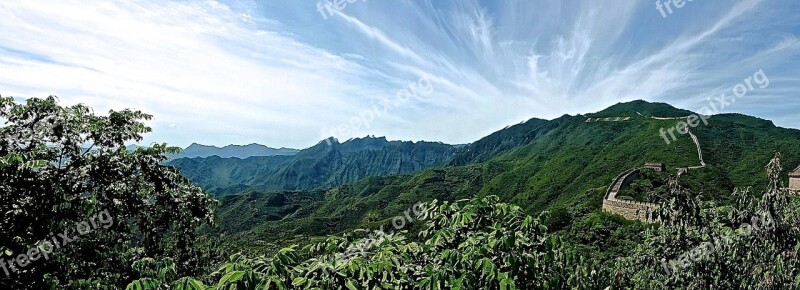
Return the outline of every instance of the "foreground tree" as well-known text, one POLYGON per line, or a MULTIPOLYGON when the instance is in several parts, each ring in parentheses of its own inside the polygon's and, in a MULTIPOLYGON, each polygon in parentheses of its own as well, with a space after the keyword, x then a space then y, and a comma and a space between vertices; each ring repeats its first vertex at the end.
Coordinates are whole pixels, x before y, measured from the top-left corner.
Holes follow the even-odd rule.
POLYGON ((599 272, 590 270, 598 266, 585 261, 568 250, 558 237, 550 235, 538 219, 528 216, 518 206, 501 203, 496 196, 461 201, 423 204, 426 211, 416 218, 427 222, 418 239, 406 232, 390 233, 374 233, 364 237, 367 232, 359 231, 340 237, 330 237, 323 242, 311 245, 301 250, 291 247, 284 249, 272 257, 248 258, 236 254, 217 272, 218 282, 215 289, 459 289, 602 289, 602 283, 611 279, 599 272))
POLYGON ((23 104, 15 102, 13 98, 0 98, 0 196, 0 289, 36 289, 59 288, 86 289, 115 289, 141 277, 132 262, 167 259, 174 262, 176 275, 198 275, 193 244, 197 227, 213 220, 212 200, 200 189, 192 185, 173 168, 162 165, 166 155, 177 150, 162 144, 130 150, 125 147, 125 142, 142 141, 142 134, 152 131, 143 122, 152 117, 139 111, 112 111, 106 116, 95 115, 90 108, 80 105, 68 107, 60 106, 56 98, 30 99, 23 104))
POLYGON ((665 225, 648 233, 644 243, 638 246, 628 257, 620 259, 617 264, 616 284, 626 289, 800 289, 800 223, 800 203, 782 183, 780 178, 783 174, 779 153, 766 168, 769 184, 760 197, 752 194, 749 189, 735 190, 736 203, 732 206, 719 207, 709 202, 702 206, 684 189, 676 185, 670 188, 671 202, 665 206, 666 212, 680 208, 684 210, 661 214, 665 225))

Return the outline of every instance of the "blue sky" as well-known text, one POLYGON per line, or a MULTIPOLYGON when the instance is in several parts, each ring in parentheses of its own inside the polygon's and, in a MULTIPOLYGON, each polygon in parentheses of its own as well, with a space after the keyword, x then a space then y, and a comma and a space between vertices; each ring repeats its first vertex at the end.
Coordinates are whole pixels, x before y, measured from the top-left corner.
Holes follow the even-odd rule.
POLYGON ((64 104, 86 103, 102 113, 110 109, 137 108, 156 115, 145 143, 156 141, 185 146, 193 142, 215 145, 259 143, 275 147, 308 147, 331 134, 340 139, 369 135, 385 136, 393 140, 423 140, 465 144, 504 127, 535 117, 546 118, 596 111, 622 101, 641 99, 666 102, 696 111, 707 105, 709 97, 720 96, 761 69, 770 78, 769 87, 755 89, 723 110, 773 119, 780 126, 800 128, 800 40, 800 2, 793 0, 692 1, 666 15, 659 12, 654 1, 515 1, 361 0, 328 10, 320 0, 222 1, 94 1, 27 1, 0 2, 0 94, 24 98, 57 95, 64 104))

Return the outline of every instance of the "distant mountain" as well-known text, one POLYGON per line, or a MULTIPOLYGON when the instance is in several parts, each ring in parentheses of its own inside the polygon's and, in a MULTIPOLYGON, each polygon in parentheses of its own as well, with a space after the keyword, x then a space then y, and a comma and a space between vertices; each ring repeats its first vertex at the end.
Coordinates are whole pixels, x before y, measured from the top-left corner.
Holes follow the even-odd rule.
POLYGON ((208 191, 220 195, 225 195, 238 193, 245 189, 271 191, 306 190, 331 187, 359 181, 367 177, 414 173, 438 165, 444 165, 457 150, 454 146, 441 143, 388 141, 384 138, 367 137, 354 139, 341 143, 334 139, 327 140, 291 156, 257 156, 244 159, 215 157, 199 158, 177 158, 168 163, 180 169, 185 176, 208 191))
POLYGON ((243 159, 256 156, 290 156, 298 153, 300 151, 296 149, 283 148, 277 149, 258 144, 242 145, 230 145, 220 148, 219 147, 196 144, 191 144, 191 145, 178 154, 171 155, 171 159, 205 157, 217 156, 223 158, 238 158, 243 159))

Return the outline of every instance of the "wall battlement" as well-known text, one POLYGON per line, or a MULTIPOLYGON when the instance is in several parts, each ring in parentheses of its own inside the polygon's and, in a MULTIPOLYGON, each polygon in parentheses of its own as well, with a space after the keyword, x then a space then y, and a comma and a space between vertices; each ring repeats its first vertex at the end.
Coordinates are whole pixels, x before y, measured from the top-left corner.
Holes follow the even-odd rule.
POLYGON ((640 220, 638 221, 653 223, 658 222, 658 218, 657 213, 660 206, 656 204, 632 201, 614 200, 609 200, 607 199, 603 201, 603 209, 608 212, 620 215, 629 220, 640 220))

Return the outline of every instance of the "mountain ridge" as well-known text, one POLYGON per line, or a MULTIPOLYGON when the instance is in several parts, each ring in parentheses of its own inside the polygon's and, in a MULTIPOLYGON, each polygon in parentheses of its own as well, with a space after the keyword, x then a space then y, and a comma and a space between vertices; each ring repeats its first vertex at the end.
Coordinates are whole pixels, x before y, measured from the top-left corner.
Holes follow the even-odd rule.
POLYGON ((193 143, 184 149, 179 153, 168 156, 173 159, 184 158, 206 157, 217 156, 224 158, 238 158, 243 159, 256 156, 283 156, 296 154, 300 150, 285 147, 279 148, 272 148, 261 144, 253 143, 246 145, 233 145, 233 144, 222 147, 193 143))
POLYGON ((245 189, 258 190, 308 190, 335 186, 357 181, 369 177, 412 173, 435 166, 444 164, 457 150, 455 146, 437 142, 388 141, 385 137, 353 138, 343 143, 334 140, 329 143, 324 140, 313 146, 299 151, 292 156, 253 156, 245 159, 213 157, 199 158, 180 158, 171 160, 169 164, 181 169, 185 176, 205 189, 217 195, 235 194, 245 189))

